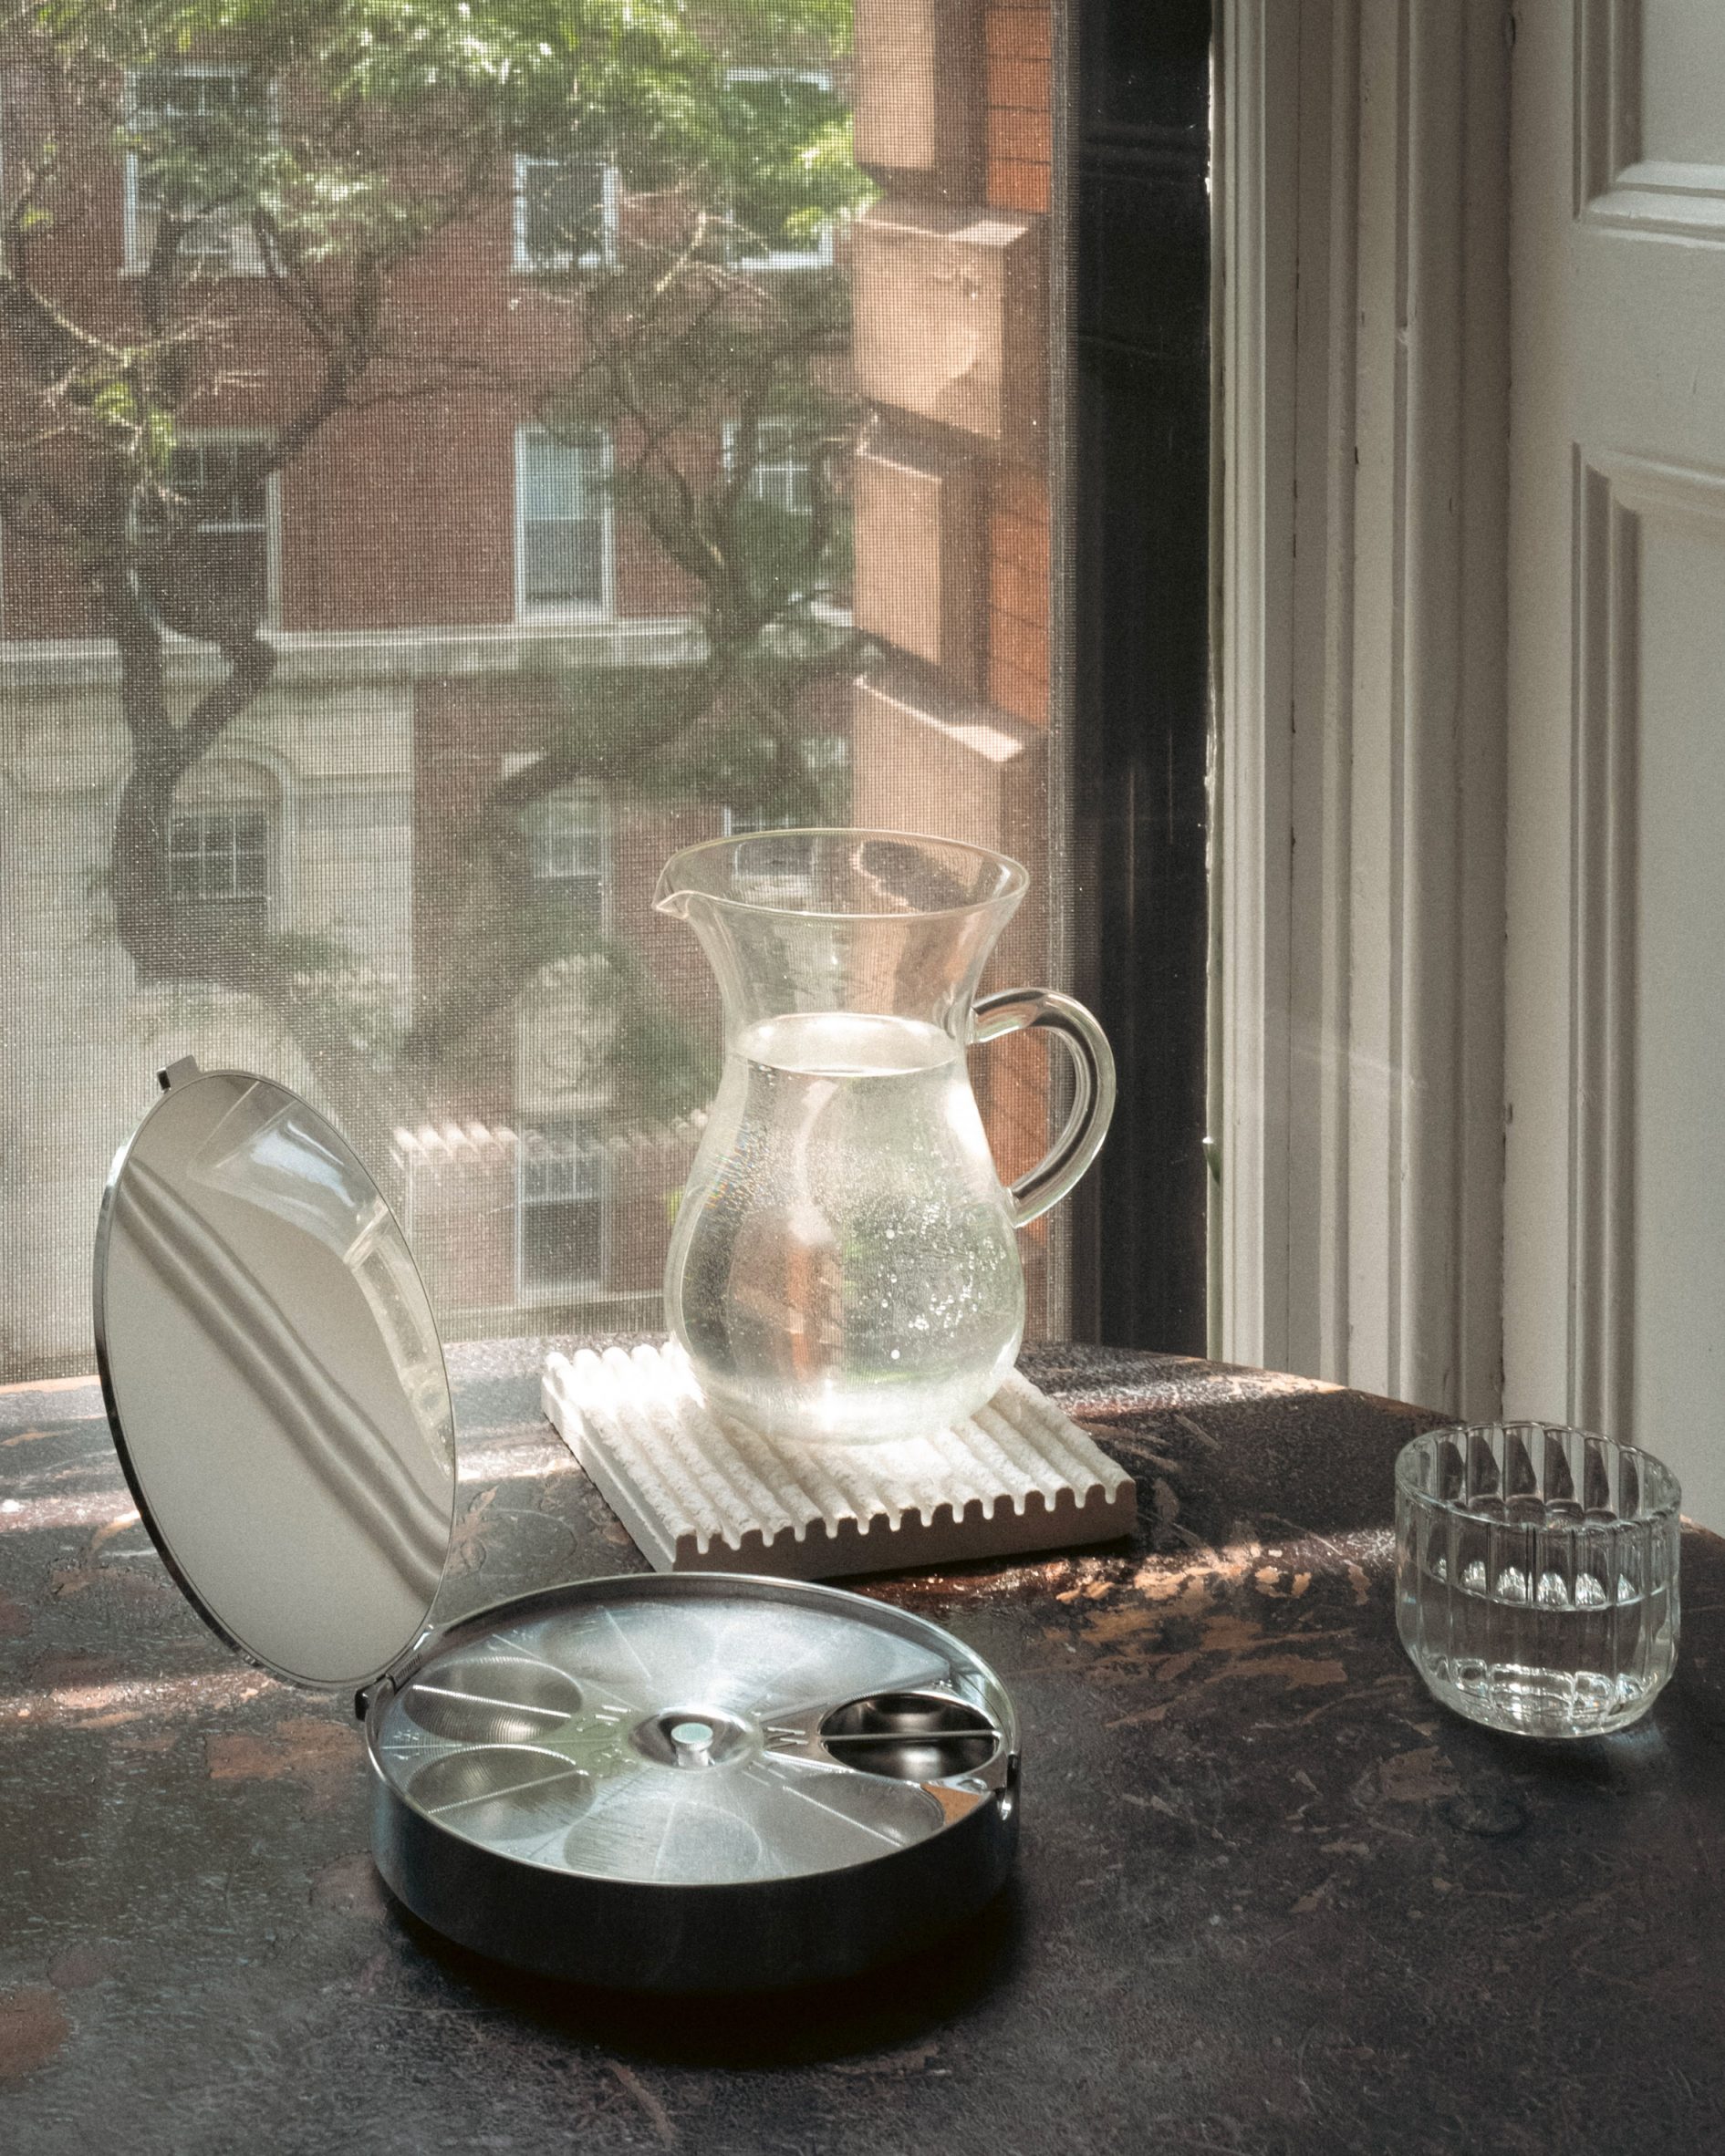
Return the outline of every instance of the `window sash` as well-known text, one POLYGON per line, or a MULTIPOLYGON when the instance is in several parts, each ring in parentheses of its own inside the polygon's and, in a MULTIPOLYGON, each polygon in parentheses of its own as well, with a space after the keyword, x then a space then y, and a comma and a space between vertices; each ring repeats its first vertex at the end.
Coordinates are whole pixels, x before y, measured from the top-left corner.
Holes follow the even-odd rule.
POLYGON ((168 858, 170 895, 173 901, 267 900, 268 891, 268 815, 264 810, 215 809, 176 812, 170 823, 168 858))
POLYGON ((535 880, 551 881, 598 878, 603 874, 603 804, 596 793, 565 790, 552 794, 535 805, 531 826, 532 866, 535 880))
MULTIPOLYGON (((248 113, 265 119, 273 137, 277 124, 276 86, 256 84, 246 69, 238 67, 191 62, 128 71, 125 85, 126 124, 130 133, 171 133, 210 117, 235 118, 248 113), (152 102, 146 86, 153 78, 171 88, 164 101, 152 102), (189 109, 174 111, 174 90, 189 109), (216 98, 217 85, 233 94, 216 98)), ((263 265, 247 217, 229 207, 216 205, 193 218, 180 244, 187 258, 232 274, 260 274, 263 265)), ((163 208, 144 157, 134 149, 126 155, 124 264, 130 273, 146 269, 154 245, 155 222, 163 208)))
POLYGON ((564 442, 542 429, 523 428, 516 436, 516 508, 517 612, 523 617, 537 613, 609 614, 612 604, 612 516, 607 482, 610 460, 608 441, 597 430, 580 443, 564 442))
POLYGON ((279 534, 275 473, 243 475, 237 468, 242 452, 267 441, 264 435, 234 433, 184 434, 174 445, 166 477, 168 491, 182 498, 191 514, 188 529, 180 541, 188 557, 181 565, 188 576, 201 585, 246 594, 263 627, 275 625, 279 579, 279 534), (213 497, 216 514, 202 513, 201 503, 206 495, 213 497))
MULTIPOLYGON (((746 488, 748 497, 788 514, 812 515, 816 459, 800 448, 797 422, 785 418, 769 418, 755 422, 754 460, 746 488)), ((735 470, 743 430, 737 421, 725 422, 723 446, 726 470, 735 470)))
POLYGON ((244 452, 266 440, 261 435, 192 435, 177 441, 170 458, 167 478, 168 489, 199 509, 195 528, 200 531, 264 534, 269 525, 269 473, 242 469, 244 452), (214 514, 203 509, 206 500, 220 503, 214 514))

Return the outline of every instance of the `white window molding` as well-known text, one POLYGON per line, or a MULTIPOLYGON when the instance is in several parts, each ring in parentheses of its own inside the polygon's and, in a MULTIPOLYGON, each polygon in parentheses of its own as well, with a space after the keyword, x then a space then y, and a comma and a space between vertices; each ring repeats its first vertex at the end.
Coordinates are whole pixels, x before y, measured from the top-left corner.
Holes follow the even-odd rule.
MULTIPOLYGON (((182 242, 182 254, 220 275, 261 275, 265 266, 249 219, 217 209, 197 222, 207 229, 202 236, 195 224, 182 242)), ((126 153, 123 212, 123 269, 127 275, 140 274, 148 267, 154 239, 151 207, 144 196, 140 159, 135 150, 126 153)), ((125 73, 123 110, 129 133, 144 126, 146 110, 139 92, 141 75, 173 76, 190 84, 244 84, 250 72, 245 67, 224 64, 177 62, 125 73)), ((267 123, 273 138, 279 126, 279 88, 272 82, 267 88, 267 123)))
POLYGON ((615 529, 610 482, 614 465, 611 438, 601 430, 589 430, 582 441, 565 441, 541 425, 518 426, 514 440, 514 555, 515 614, 517 622, 606 619, 615 616, 615 529), (566 527, 566 575, 560 576, 553 555, 557 527, 566 527), (561 584, 561 596, 549 588, 561 584))
POLYGON ((1411 0, 1223 0, 1217 150, 1221 515, 1220 725, 1216 908, 1217 1347, 1221 1353, 1471 1415, 1493 1413, 1501 1390, 1507 335, 1507 53, 1497 0, 1432 11, 1411 0))
POLYGON ((616 262, 620 213, 620 172, 615 162, 598 155, 582 154, 559 157, 517 154, 514 161, 513 223, 513 264, 518 270, 541 273, 609 266, 616 262), (533 230, 535 187, 545 183, 541 175, 578 171, 598 177, 600 244, 578 250, 559 244, 547 247, 535 244, 533 230))

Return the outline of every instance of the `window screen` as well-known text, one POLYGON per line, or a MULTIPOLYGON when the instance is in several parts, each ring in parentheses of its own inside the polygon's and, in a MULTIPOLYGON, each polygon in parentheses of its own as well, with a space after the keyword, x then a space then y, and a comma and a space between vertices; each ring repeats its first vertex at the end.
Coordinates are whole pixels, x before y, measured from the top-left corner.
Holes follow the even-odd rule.
MULTIPOLYGON (((5 59, 0 184, 15 239, 0 335, 0 887, 14 970, 0 1014, 0 1375, 88 1368, 88 1249, 105 1170, 174 1057, 256 1069, 304 1090, 348 1132, 403 1214, 447 1335, 659 1326, 665 1246, 720 1068, 719 1000, 694 939, 649 903, 666 857, 725 832, 772 831, 764 894, 792 901, 808 879, 799 827, 854 822, 980 841, 1028 861, 1034 885, 991 980, 1056 980, 1065 907, 1052 846, 1049 582, 1050 5, 731 0, 641 13, 628 43, 587 44, 586 12, 493 4, 401 10, 318 0, 296 9, 241 8, 215 45, 204 6, 34 10, 5 59)), ((1004 1177, 1045 1150, 1052 1103, 1038 1048, 1023 1041, 977 1053, 974 1076, 1004 1177)), ((1027 1235, 1034 1330, 1062 1323, 1058 1243, 1027 1235)))

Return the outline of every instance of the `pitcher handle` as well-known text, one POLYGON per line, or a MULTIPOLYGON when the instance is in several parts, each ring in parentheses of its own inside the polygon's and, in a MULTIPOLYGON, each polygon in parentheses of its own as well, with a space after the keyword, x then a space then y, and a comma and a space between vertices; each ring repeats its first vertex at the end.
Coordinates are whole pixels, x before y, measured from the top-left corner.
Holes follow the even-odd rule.
POLYGON ((1064 994, 1045 989, 1020 989, 995 992, 974 1005, 972 1042, 977 1045, 1022 1030, 1046 1029, 1065 1046, 1073 1065, 1075 1083, 1072 1106, 1055 1145, 1037 1166, 1013 1183, 1008 1192, 1016 1228, 1022 1228, 1053 1208, 1071 1191, 1094 1160, 1108 1131, 1116 1098, 1117 1083, 1113 1052, 1099 1023, 1083 1005, 1064 994))

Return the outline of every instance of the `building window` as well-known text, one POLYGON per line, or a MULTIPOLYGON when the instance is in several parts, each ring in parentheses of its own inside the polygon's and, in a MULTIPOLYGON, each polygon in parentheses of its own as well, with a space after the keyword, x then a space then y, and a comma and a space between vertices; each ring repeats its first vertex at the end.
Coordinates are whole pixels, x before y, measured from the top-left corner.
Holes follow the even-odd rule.
MULTIPOLYGON (((747 498, 785 517, 812 520, 815 513, 819 435, 806 421, 772 417, 756 422, 753 462, 745 489, 747 498)), ((829 534, 819 558, 806 562, 809 589, 786 593, 791 604, 806 604, 813 618, 835 628, 851 627, 848 586, 848 501, 840 496, 828 502, 836 529, 829 534)), ((734 470, 741 431, 736 422, 726 422, 722 448, 727 470, 734 470)), ((798 543, 790 532, 783 534, 794 557, 798 543)))
POLYGON ((566 438, 536 427, 521 428, 516 436, 516 526, 517 614, 524 618, 546 615, 609 613, 612 595, 611 523, 608 486, 609 451, 608 440, 597 429, 566 438))
POLYGON ((183 953, 184 971, 199 973, 211 948, 236 933, 260 933, 268 927, 270 880, 269 815, 262 807, 209 807, 174 813, 170 819, 168 839, 168 884, 174 952, 183 953))
POLYGON ((738 895, 755 904, 794 907, 809 904, 815 891, 813 840, 785 819, 759 812, 727 808, 723 812, 723 835, 733 837, 763 834, 747 850, 735 880, 738 895))
POLYGON ((273 87, 242 67, 175 63, 133 71, 127 81, 127 132, 136 145, 127 161, 125 256, 128 269, 141 271, 151 259, 161 218, 168 212, 192 221, 179 242, 182 260, 218 274, 255 274, 264 267, 248 209, 237 201, 235 161, 243 168, 244 147, 275 126, 273 87))
POLYGON ((535 802, 525 818, 530 873, 535 888, 543 895, 566 901, 596 924, 603 912, 605 835, 602 796, 593 788, 567 786, 535 802))
MULTIPOLYGON (((731 250, 734 259, 753 269, 799 270, 829 266, 835 259, 832 222, 824 222, 813 235, 790 224, 767 180, 743 187, 733 204, 731 250)), ((782 118, 795 119, 800 139, 808 140, 827 110, 837 111, 830 78, 823 71, 774 68, 733 68, 727 72, 727 85, 753 109, 765 133, 782 118)))
POLYGON ((543 271, 604 266, 615 258, 619 183, 617 166, 596 155, 577 155, 556 158, 522 155, 515 159, 514 218, 514 264, 517 268, 543 271))
MULTIPOLYGON (((806 451, 799 427, 788 419, 769 419, 758 422, 755 430, 755 457, 747 489, 750 497, 786 514, 811 515, 814 508, 814 460, 806 451)), ((734 461, 739 430, 733 422, 726 427, 726 461, 734 461)))
POLYGON ((556 1118, 521 1129, 517 1159, 517 1290, 519 1301, 546 1301, 595 1290, 604 1276, 605 1154, 591 1130, 575 1118, 556 1118))
POLYGON ((171 627, 185 614, 203 614, 214 602, 224 611, 235 610, 262 624, 274 617, 277 576, 273 476, 262 467, 269 442, 264 435, 225 434, 186 435, 174 443, 154 522, 159 530, 174 529, 173 539, 148 571, 155 599, 171 627))

